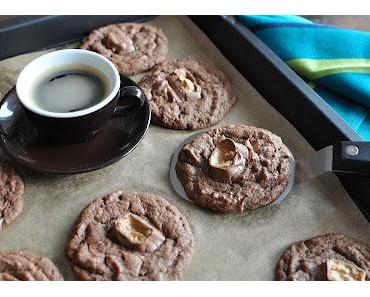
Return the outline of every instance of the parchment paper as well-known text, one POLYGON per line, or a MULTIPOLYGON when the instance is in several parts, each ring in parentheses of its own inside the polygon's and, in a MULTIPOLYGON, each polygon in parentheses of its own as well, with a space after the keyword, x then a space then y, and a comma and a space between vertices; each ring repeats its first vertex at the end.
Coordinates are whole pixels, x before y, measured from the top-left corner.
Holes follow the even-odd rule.
MULTIPOLYGON (((328 232, 340 232, 370 243, 370 229, 368 223, 341 186, 334 174, 328 174, 296 187, 282 204, 270 209, 264 209, 241 215, 221 215, 200 208, 179 198, 172 189, 169 180, 169 168, 172 153, 181 142, 194 132, 169 130, 152 125, 143 141, 129 156, 106 168, 90 173, 74 175, 57 175, 37 174, 23 168, 17 168, 25 182, 25 204, 23 212, 13 223, 0 233, 0 249, 32 250, 51 258, 56 264, 67 281, 74 278, 65 255, 65 247, 74 223, 81 211, 89 202, 102 195, 119 190, 147 191, 160 194, 176 206, 187 218, 191 226, 195 239, 195 249, 192 262, 185 275, 185 280, 273 280, 276 263, 281 253, 292 242, 328 232)), ((218 126, 234 123, 241 123, 266 128, 281 136, 297 159, 313 152, 311 147, 289 122, 270 106, 244 78, 222 55, 203 33, 186 17, 158 17, 151 23, 162 28, 169 39, 169 57, 178 58, 189 56, 215 65, 224 70, 231 80, 239 98, 238 102, 227 117, 218 126)), ((44 52, 38 52, 0 61, 0 88, 1 96, 14 85, 18 73, 30 61, 44 52)), ((266 83, 274 83, 267 76, 266 83)))

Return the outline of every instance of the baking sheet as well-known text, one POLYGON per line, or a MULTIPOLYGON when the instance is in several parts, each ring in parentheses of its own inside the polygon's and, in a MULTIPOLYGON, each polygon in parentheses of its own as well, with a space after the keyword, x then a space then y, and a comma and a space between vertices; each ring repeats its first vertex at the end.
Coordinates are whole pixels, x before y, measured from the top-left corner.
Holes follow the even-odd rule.
MULTIPOLYGON (((191 226, 195 239, 195 248, 192 262, 184 276, 184 280, 273 280, 276 263, 281 253, 292 242, 328 232, 340 232, 370 243, 370 230, 369 225, 333 174, 327 174, 296 187, 282 204, 273 208, 263 209, 240 215, 224 215, 211 212, 185 201, 175 194, 171 187, 169 179, 169 168, 172 154, 181 142, 195 132, 170 130, 152 125, 143 141, 129 156, 106 168, 93 172, 74 175, 53 175, 33 173, 23 168, 17 167, 25 182, 25 203, 23 213, 10 225, 0 233, 0 249, 32 250, 51 258, 56 264, 67 281, 75 279, 65 255, 65 247, 76 218, 87 204, 99 196, 122 189, 126 191, 146 191, 160 194, 176 206, 187 218, 191 226)), ((258 93, 226 59, 201 31, 186 17, 178 17, 166 16, 157 18, 149 23, 161 27, 169 39, 169 57, 174 58, 190 57, 210 63, 224 70, 231 80, 239 99, 229 115, 216 126, 221 126, 233 123, 240 123, 266 128, 281 136, 296 158, 300 158, 314 151, 301 135, 275 110, 258 93)), ((0 93, 1 97, 14 85, 18 74, 27 63, 45 52, 38 52, 8 59, 0 62, 0 93)), ((266 76, 266 83, 273 83, 266 76)), ((141 76, 135 76, 134 80, 138 81, 141 76)))

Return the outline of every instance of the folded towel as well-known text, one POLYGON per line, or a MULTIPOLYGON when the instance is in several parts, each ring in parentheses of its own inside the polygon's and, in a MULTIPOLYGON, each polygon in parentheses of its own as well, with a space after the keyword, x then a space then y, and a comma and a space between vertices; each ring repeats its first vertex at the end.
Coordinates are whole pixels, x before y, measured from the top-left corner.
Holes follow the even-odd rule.
POLYGON ((364 139, 370 141, 370 33, 314 23, 302 17, 294 16, 246 16, 239 17, 242 22, 262 40, 283 60, 313 88, 320 97, 324 100, 364 139))

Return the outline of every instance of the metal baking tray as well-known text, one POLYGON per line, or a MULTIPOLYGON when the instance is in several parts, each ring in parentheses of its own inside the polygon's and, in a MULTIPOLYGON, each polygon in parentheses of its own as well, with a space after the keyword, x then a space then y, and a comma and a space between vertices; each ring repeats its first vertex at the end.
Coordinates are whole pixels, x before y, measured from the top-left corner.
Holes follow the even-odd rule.
MULTIPOLYGON (((355 206, 334 175, 330 174, 298 186, 281 205, 274 208, 257 210, 254 214, 226 215, 210 212, 185 201, 176 195, 171 188, 168 175, 170 156, 182 141, 195 132, 171 130, 152 125, 149 132, 138 149, 128 157, 108 167, 90 173, 60 176, 25 172, 26 191, 25 196, 25 210, 15 222, 1 233, 1 249, 20 249, 33 250, 51 258, 67 279, 75 279, 64 253, 64 247, 78 214, 87 203, 104 194, 120 189, 153 192, 161 195, 176 206, 189 220, 196 242, 193 259, 184 279, 201 280, 273 280, 273 269, 282 251, 292 242, 326 232, 340 232, 367 241, 370 235, 368 223, 355 206)), ((170 39, 169 58, 188 56, 208 62, 226 71, 240 99, 230 113, 218 125, 238 122, 267 128, 280 135, 298 158, 314 151, 309 143, 317 149, 338 139, 358 140, 355 133, 282 62, 251 33, 238 23, 233 17, 211 16, 192 16, 190 21, 187 17, 166 16, 153 19, 150 23, 162 28, 170 39), (306 118, 309 110, 311 119, 306 118), (311 117, 316 119, 312 125, 311 117)), ((50 17, 31 17, 38 27, 37 37, 29 28, 23 17, 0 22, 0 40, 13 40, 0 49, 1 57, 18 56, 2 62, 2 71, 5 75, 4 84, 9 88, 14 82, 14 76, 26 62, 40 54, 39 49, 52 48, 65 43, 71 47, 70 41, 79 40, 92 29, 105 24, 124 21, 145 21, 152 18, 147 16, 106 16, 102 18, 98 16, 54 16, 50 17), (49 41, 56 30, 60 33, 58 40, 49 41), (56 29, 68 19, 68 29, 56 29), (10 29, 4 25, 11 21, 10 29), (91 24, 82 30, 81 25, 91 24), (24 56, 19 53, 30 53, 24 56)), ((351 193, 353 200, 366 197, 364 188, 356 194, 351 193)), ((361 210, 365 213, 366 209, 359 203, 361 210)))
MULTIPOLYGON (((254 34, 249 30, 234 16, 190 16, 191 20, 207 35, 241 74, 255 87, 258 92, 295 127, 316 150, 340 140, 362 141, 363 139, 292 70, 254 34)), ((53 47, 80 39, 93 29, 110 23, 121 22, 143 22, 153 18, 155 16, 19 16, 0 21, 0 43, 7 46, 0 46, 0 59, 6 58, 33 51, 53 47)), ((370 200, 366 197, 370 190, 370 179, 363 177, 338 176, 343 186, 370 223, 370 200)))

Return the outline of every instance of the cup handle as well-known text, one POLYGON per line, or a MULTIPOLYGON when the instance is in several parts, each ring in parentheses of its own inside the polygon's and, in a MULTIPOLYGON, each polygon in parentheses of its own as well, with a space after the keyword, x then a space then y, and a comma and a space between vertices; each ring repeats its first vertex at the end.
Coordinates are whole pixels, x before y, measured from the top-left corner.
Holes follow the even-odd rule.
POLYGON ((120 89, 119 99, 120 103, 121 101, 126 104, 122 105, 117 105, 113 113, 112 118, 128 115, 136 111, 143 105, 145 101, 145 97, 143 91, 139 88, 135 86, 125 86, 120 89), (126 97, 128 97, 133 100, 128 100, 128 98, 126 97))

